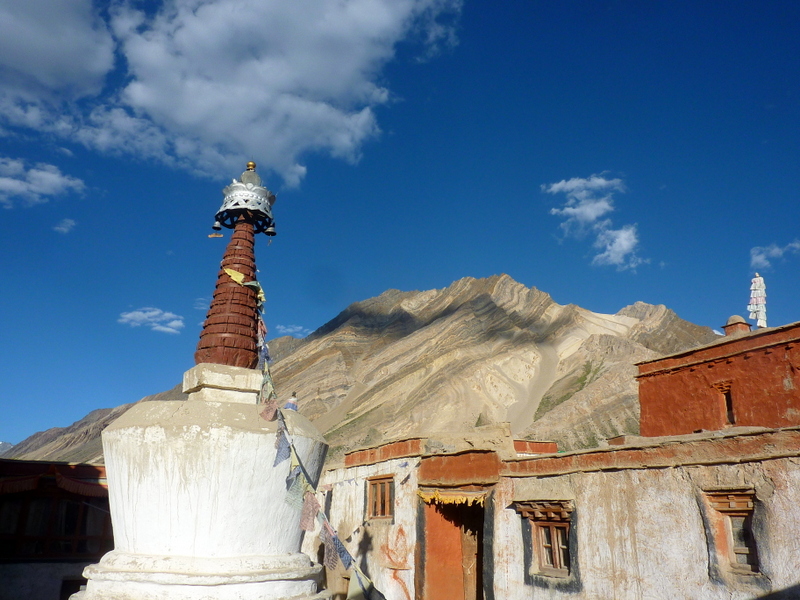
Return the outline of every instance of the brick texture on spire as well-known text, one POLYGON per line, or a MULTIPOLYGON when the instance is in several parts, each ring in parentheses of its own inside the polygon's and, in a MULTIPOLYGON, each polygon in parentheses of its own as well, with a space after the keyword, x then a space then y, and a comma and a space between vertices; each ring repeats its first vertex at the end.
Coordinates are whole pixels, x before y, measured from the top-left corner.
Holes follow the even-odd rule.
POLYGON ((256 368, 258 361, 257 335, 258 315, 256 290, 236 283, 223 269, 227 268, 242 273, 245 282, 255 280, 254 230, 252 222, 248 219, 240 217, 236 223, 233 234, 224 254, 213 297, 194 356, 196 364, 209 363, 248 368, 256 368))

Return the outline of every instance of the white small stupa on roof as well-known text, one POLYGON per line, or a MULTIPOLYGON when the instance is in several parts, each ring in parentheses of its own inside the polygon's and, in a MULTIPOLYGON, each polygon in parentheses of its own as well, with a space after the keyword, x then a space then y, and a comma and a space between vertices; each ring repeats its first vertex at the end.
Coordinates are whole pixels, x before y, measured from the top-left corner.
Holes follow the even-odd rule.
POLYGON ((763 278, 756 271, 755 276, 751 281, 749 304, 747 308, 750 312, 749 319, 755 319, 759 328, 763 328, 767 327, 766 306, 766 287, 763 278))

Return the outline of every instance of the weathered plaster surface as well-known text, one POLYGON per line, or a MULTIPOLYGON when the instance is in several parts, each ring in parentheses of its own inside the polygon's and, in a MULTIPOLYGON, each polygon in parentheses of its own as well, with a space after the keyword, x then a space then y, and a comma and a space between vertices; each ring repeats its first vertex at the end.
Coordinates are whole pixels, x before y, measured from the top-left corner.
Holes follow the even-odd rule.
MULTIPOLYGON (((201 364, 187 374, 186 381, 190 396, 187 402, 150 402, 137 404, 104 431, 103 440, 116 549, 85 570, 89 582, 82 600, 257 600, 316 597, 317 581, 321 568, 300 552, 303 533, 299 526, 301 507, 286 503, 286 478, 291 467, 288 459, 275 466, 277 424, 260 418, 256 402, 243 403, 236 393, 252 394, 261 381, 248 369, 201 364), (218 401, 192 397, 201 392, 218 401)), ((319 475, 326 450, 324 439, 307 419, 295 411, 283 411, 294 446, 312 481, 319 475)))
POLYGON ((797 509, 800 484, 800 465, 797 458, 783 458, 740 464, 661 468, 636 468, 524 478, 503 478, 496 489, 497 515, 495 523, 495 597, 511 600, 535 599, 628 600, 689 598, 715 600, 747 600, 800 584, 800 513, 797 509), (762 575, 739 575, 728 573, 716 578, 710 566, 710 553, 715 549, 709 542, 701 506, 703 489, 744 486, 756 489, 757 504, 755 526, 762 575), (576 576, 576 585, 566 586, 556 578, 526 577, 537 557, 526 555, 522 518, 513 509, 512 500, 543 498, 551 493, 554 499, 574 498, 575 551, 572 568, 576 576))
MULTIPOLYGON (((329 486, 331 523, 338 532, 340 538, 365 574, 373 580, 375 587, 391 600, 413 600, 415 596, 414 572, 417 537, 416 523, 419 500, 417 493, 417 471, 419 464, 419 457, 406 457, 379 463, 332 470, 324 473, 321 484, 325 487, 329 486), (394 474, 395 490, 394 518, 390 520, 368 520, 366 514, 366 479, 370 477, 394 474)), ((303 544, 303 551, 311 556, 317 557, 318 539, 318 530, 307 535, 303 544)), ((328 572, 329 590, 336 592, 337 574, 328 572)))
MULTIPOLYGON (((116 549, 124 552, 166 554, 189 556, 234 556, 240 554, 274 554, 292 551, 300 542, 300 528, 283 531, 273 526, 274 522, 298 521, 299 512, 284 501, 285 481, 289 468, 288 460, 274 468, 276 425, 259 418, 257 406, 228 403, 163 402, 139 404, 106 430, 104 440, 116 549)), ((295 446, 309 472, 319 472, 321 440, 297 436, 295 446)), ((303 416, 292 412, 286 421, 302 424, 303 416)))

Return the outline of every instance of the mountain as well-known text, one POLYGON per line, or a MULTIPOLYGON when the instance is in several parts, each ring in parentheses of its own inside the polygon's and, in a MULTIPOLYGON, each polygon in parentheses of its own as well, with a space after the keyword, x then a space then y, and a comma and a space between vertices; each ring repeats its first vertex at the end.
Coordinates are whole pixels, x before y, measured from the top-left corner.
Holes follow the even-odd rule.
MULTIPOLYGON (((48 460, 72 462, 103 463, 102 446, 100 434, 105 427, 115 420, 136 403, 129 403, 112 408, 94 410, 78 421, 67 427, 57 427, 36 433, 6 451, 2 458, 11 458, 33 460, 48 460)), ((143 398, 139 402, 158 400, 185 400, 187 395, 182 392, 182 385, 178 385, 170 390, 143 398)))
POLYGON ((13 447, 14 446, 10 443, 6 442, 0 442, 0 457, 2 457, 4 453, 13 447))
POLYGON ((388 291, 375 298, 355 303, 308 337, 284 348, 280 339, 272 344, 277 359, 272 370, 277 389, 285 396, 297 390, 301 411, 313 421, 331 443, 333 456, 348 448, 404 437, 443 431, 467 431, 477 426, 508 421, 517 437, 558 441, 564 449, 595 446, 604 438, 638 431, 638 405, 634 363, 717 340, 712 330, 683 321, 667 308, 638 302, 612 315, 597 314, 574 305, 559 305, 547 294, 503 275, 484 279, 465 278, 444 289, 421 292, 388 291))
MULTIPOLYGON (((478 426, 509 422, 516 437, 557 441, 563 449, 597 446, 603 439, 624 433, 638 434, 638 407, 634 363, 717 340, 711 329, 684 321, 667 308, 638 302, 612 315, 594 313, 574 305, 559 305, 547 294, 503 275, 484 279, 464 278, 443 289, 408 292, 389 290, 375 298, 353 304, 305 339, 282 337, 269 342, 273 357, 272 374, 281 400, 296 390, 302 412, 318 426, 332 447, 329 456, 334 460, 349 448, 410 436, 422 436, 437 432, 467 432, 478 426)), ((68 460, 99 459, 99 431, 131 405, 124 406, 96 411, 71 426, 37 434, 14 447, 8 456, 68 460)), ((167 392, 140 400, 175 399, 183 395, 178 388, 167 392)))

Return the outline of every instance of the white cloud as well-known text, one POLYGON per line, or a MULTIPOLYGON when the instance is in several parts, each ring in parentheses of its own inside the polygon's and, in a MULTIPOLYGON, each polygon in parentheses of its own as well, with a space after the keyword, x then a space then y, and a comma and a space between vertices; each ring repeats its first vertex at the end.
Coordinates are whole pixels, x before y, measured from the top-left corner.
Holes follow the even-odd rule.
POLYGON ((20 99, 34 102, 37 98, 57 102, 57 94, 66 99, 74 99, 99 92, 106 74, 114 67, 114 42, 107 27, 93 10, 92 0, 26 0, 18 2, 5 2, 0 5, 0 78, 3 82, 3 92, 15 94, 20 99))
POLYGON ((542 191, 552 194, 566 194, 567 201, 562 208, 551 208, 551 214, 562 216, 566 218, 561 226, 565 233, 569 233, 577 228, 577 233, 582 233, 585 227, 594 224, 600 218, 614 210, 612 194, 617 191, 624 192, 626 189, 621 179, 607 179, 600 175, 593 175, 587 178, 574 178, 547 185, 541 185, 542 191))
POLYGON ((276 325, 276 330, 278 334, 283 335, 289 335, 295 337, 304 337, 312 333, 312 330, 298 325, 290 325, 286 326, 282 325, 276 325))
POLYGON ((0 157, 0 203, 7 208, 12 208, 15 199, 19 199, 28 205, 37 204, 47 202, 48 197, 62 194, 69 191, 82 192, 85 186, 82 180, 61 173, 57 166, 41 163, 29 168, 23 160, 0 157))
POLYGON ((210 306, 211 299, 206 297, 195 298, 193 305, 193 309, 203 311, 208 311, 210 306))
POLYGON ((796 240, 784 246, 777 246, 775 243, 765 247, 755 247, 750 250, 751 260, 751 268, 756 269, 765 269, 771 267, 771 260, 781 258, 786 254, 792 254, 800 252, 800 240, 796 240))
POLYGON ((53 227, 53 230, 63 234, 66 234, 72 231, 76 224, 75 220, 67 218, 61 220, 58 224, 53 227))
POLYGON ((121 313, 118 322, 133 327, 145 326, 149 327, 154 331, 177 334, 184 326, 183 317, 157 308, 149 307, 145 307, 133 311, 121 313))
POLYGON ((593 258, 592 264, 615 266, 620 269, 634 269, 641 264, 647 261, 637 256, 636 252, 639 242, 636 224, 623 226, 619 229, 609 229, 605 225, 599 230, 593 246, 603 251, 593 258))
POLYGON ((587 178, 574 178, 540 186, 543 192, 551 194, 565 194, 566 202, 560 207, 551 209, 550 214, 565 218, 560 226, 566 236, 582 237, 590 233, 596 237, 592 245, 601 251, 592 258, 592 265, 615 266, 618 270, 633 269, 640 265, 649 261, 638 256, 639 239, 636 225, 627 225, 615 230, 611 219, 604 217, 615 210, 613 199, 614 193, 627 191, 624 183, 620 178, 609 179, 603 176, 594 174, 587 178))
POLYGON ((89 0, 68 2, 18 2, 1 14, 27 33, 14 39, 19 48, 3 59, 2 68, 16 76, 0 85, 0 118, 11 125, 47 131, 106 152, 130 153, 217 176, 239 170, 246 159, 254 156, 262 167, 279 173, 287 184, 296 185, 307 172, 300 159, 308 152, 324 152, 351 162, 359 160, 362 144, 380 133, 373 108, 387 102, 391 96, 379 73, 394 56, 396 43, 411 38, 418 40, 427 55, 455 43, 455 21, 460 13, 462 0, 171 0, 153 14, 144 14, 132 0, 112 4, 110 23, 102 23, 89 0), (57 28, 54 42, 35 47, 39 39, 48 39, 52 16, 69 25, 57 28), (123 60, 111 79, 113 39, 123 60), (91 110, 81 108, 74 99, 94 95, 91 110), (100 91, 102 82, 122 81, 119 88, 100 91), (51 19, 40 19, 45 4, 51 19))
POLYGON ((589 193, 595 193, 599 191, 626 191, 623 181, 617 178, 613 179, 607 179, 601 175, 594 174, 587 178, 573 178, 548 185, 542 185, 542 190, 551 193, 566 193, 568 197, 572 195, 579 196, 589 193))

